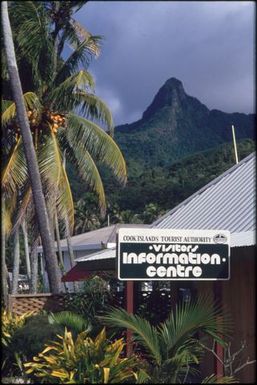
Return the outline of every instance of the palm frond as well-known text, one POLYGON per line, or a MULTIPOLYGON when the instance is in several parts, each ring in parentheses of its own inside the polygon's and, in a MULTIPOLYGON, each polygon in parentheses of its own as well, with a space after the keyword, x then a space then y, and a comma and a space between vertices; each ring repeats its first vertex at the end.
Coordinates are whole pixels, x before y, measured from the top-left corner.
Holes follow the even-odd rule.
POLYGON ((1 212, 1 222, 3 234, 4 234, 7 239, 10 236, 12 228, 12 219, 16 206, 17 198, 17 194, 16 192, 9 196, 4 196, 3 199, 4 200, 3 205, 1 212))
POLYGON ((74 98, 72 94, 81 87, 87 87, 94 88, 94 80, 90 73, 84 70, 80 70, 80 71, 72 75, 65 79, 62 83, 55 87, 51 90, 47 90, 46 96, 53 107, 57 110, 62 110, 67 111, 71 110, 79 104, 74 98))
POLYGON ((1 102, 1 110, 2 112, 6 110, 9 106, 13 104, 13 101, 9 100, 6 100, 2 99, 1 102))
POLYGON ((71 7, 74 8, 74 13, 78 12, 81 8, 83 6, 89 1, 87 0, 81 0, 79 1, 72 1, 71 3, 71 7))
POLYGON ((80 9, 86 2, 78 2, 74 1, 72 2, 58 2, 57 5, 48 2, 44 3, 46 8, 54 26, 52 33, 53 38, 58 40, 58 56, 62 57, 61 56, 63 49, 65 44, 68 44, 72 49, 76 49, 82 40, 84 41, 90 34, 85 35, 81 33, 77 26, 81 26, 78 22, 74 22, 72 15, 80 9), (55 20, 53 20, 53 13, 55 16, 55 20))
POLYGON ((18 189, 23 186, 28 176, 27 171, 27 166, 24 154, 22 143, 22 139, 20 138, 15 145, 11 152, 8 160, 2 172, 2 176, 1 180, 3 192, 4 192, 6 196, 12 196, 13 193, 17 192, 18 189))
POLYGON ((82 332, 88 332, 91 330, 91 326, 88 320, 85 319, 85 318, 78 314, 68 311, 63 311, 54 314, 52 313, 48 316, 48 320, 50 324, 57 324, 67 328, 70 331, 74 332, 78 334, 82 332))
POLYGON ((63 165, 62 166, 62 171, 61 178, 59 184, 59 188, 57 200, 57 209, 58 217, 65 220, 65 224, 66 222, 66 217, 68 220, 69 227, 69 231, 72 235, 73 232, 74 226, 74 205, 72 193, 66 171, 63 165))
POLYGON ((94 55, 95 50, 93 47, 98 44, 100 40, 100 36, 90 36, 82 42, 63 64, 56 74, 55 82, 57 85, 64 81, 65 79, 73 74, 78 71, 80 65, 87 68, 89 63, 94 55))
MULTIPOLYGON (((24 216, 19 219, 19 218, 16 220, 26 220, 27 223, 29 227, 29 236, 31 244, 31 247, 33 247, 33 243, 37 242, 39 235, 38 223, 38 219, 36 213, 33 199, 33 195, 32 194, 32 198, 28 200, 27 205, 26 207, 26 202, 25 202, 24 203, 24 216)), ((23 201, 20 203, 20 207, 23 203, 23 201)), ((23 199, 25 201, 25 198, 24 196, 23 199)), ((22 208, 19 209, 22 210, 22 208)), ((19 210, 18 213, 19 215, 19 210)))
POLYGON ((44 11, 44 6, 38 2, 32 1, 27 1, 26 3, 17 1, 18 2, 12 2, 9 4, 9 8, 10 18, 15 26, 15 27, 22 24, 28 20, 32 19, 33 20, 38 20, 40 12, 44 11))
POLYGON ((65 220, 67 215, 71 232, 74 225, 74 208, 72 194, 66 172, 63 166, 62 155, 55 135, 52 132, 51 134, 44 143, 44 145, 39 152, 38 159, 40 172, 44 188, 48 206, 52 205, 57 208, 59 219, 65 220))
POLYGON ((134 374, 136 379, 136 383, 139 384, 149 383, 149 382, 151 379, 150 375, 148 375, 148 373, 144 370, 140 368, 137 373, 134 374))
POLYGON ((150 325, 148 321, 135 315, 127 313, 124 309, 111 308, 110 312, 104 316, 99 317, 102 321, 108 325, 117 327, 130 329, 135 334, 134 339, 142 344, 148 351, 150 356, 156 361, 157 365, 160 365, 162 360, 160 349, 160 346, 158 338, 158 334, 156 328, 150 325))
POLYGON ((169 352, 176 350, 178 346, 182 346, 187 340, 197 332, 201 331, 217 340, 220 343, 224 345, 224 340, 220 336, 226 337, 231 331, 231 320, 228 314, 222 314, 222 309, 218 306, 213 304, 212 298, 208 294, 206 295, 199 296, 197 300, 192 302, 179 304, 171 314, 167 321, 160 325, 159 330, 162 340, 166 345, 169 352))
POLYGON ((88 152, 83 149, 85 148, 80 148, 79 143, 74 153, 75 163, 73 159, 73 163, 77 166, 80 177, 91 187, 91 189, 97 194, 100 208, 101 216, 104 216, 106 212, 106 205, 105 194, 103 184, 97 167, 94 161, 88 152))
POLYGON ((18 48, 22 56, 26 58, 32 66, 36 79, 50 79, 52 74, 53 52, 53 41, 52 41, 49 28, 50 20, 45 8, 43 2, 27 1, 25 2, 16 2, 10 9, 10 14, 14 30, 17 31, 15 39, 18 48))
POLYGON ((113 131, 114 129, 112 115, 108 107, 100 98, 93 94, 88 93, 82 90, 78 90, 75 97, 80 103, 80 110, 83 115, 87 118, 95 119, 105 124, 113 137, 113 131))
MULTIPOLYGON (((70 23, 77 35, 80 40, 80 41, 84 41, 88 39, 88 38, 92 36, 91 33, 76 20, 73 18, 71 18, 70 23)), ((93 53, 94 56, 99 56, 100 52, 100 47, 98 41, 95 43, 93 39, 91 42, 91 49, 93 53)), ((103 37, 99 36, 99 43, 102 38, 103 37)))
POLYGON ((199 364, 199 360, 197 354, 196 356, 185 350, 181 350, 181 351, 177 353, 169 359, 165 360, 162 366, 162 370, 167 373, 169 373, 169 379, 170 379, 169 383, 183 383, 188 375, 194 375, 199 374, 199 370, 192 365, 199 364))
POLYGON ((60 37, 59 36, 58 49, 58 56, 61 57, 65 44, 66 44, 73 50, 77 48, 79 46, 80 42, 74 27, 70 24, 72 23, 67 23, 64 28, 60 37))
POLYGON ((20 200, 20 202, 17 212, 16 218, 12 228, 11 234, 15 234, 14 233, 19 226, 24 222, 26 216, 32 224, 33 220, 32 222, 31 218, 28 218, 28 208, 32 203, 32 191, 30 185, 28 185, 24 190, 24 192, 20 200))
MULTIPOLYGON (((7 107, 3 110, 2 117, 2 124, 3 126, 9 123, 10 123, 10 121, 14 119, 16 115, 16 106, 14 102, 8 101, 4 101, 4 105, 7 107)), ((36 94, 32 92, 28 92, 23 95, 26 109, 32 110, 34 109, 38 111, 40 111, 42 107, 40 102, 36 94)))
POLYGON ((69 143, 74 152, 75 152, 78 145, 86 151, 88 151, 94 160, 105 165, 111 169, 116 177, 121 183, 125 184, 127 179, 127 174, 125 161, 119 148, 113 139, 96 124, 74 114, 70 113, 68 116, 68 125, 66 133, 66 136, 69 143))

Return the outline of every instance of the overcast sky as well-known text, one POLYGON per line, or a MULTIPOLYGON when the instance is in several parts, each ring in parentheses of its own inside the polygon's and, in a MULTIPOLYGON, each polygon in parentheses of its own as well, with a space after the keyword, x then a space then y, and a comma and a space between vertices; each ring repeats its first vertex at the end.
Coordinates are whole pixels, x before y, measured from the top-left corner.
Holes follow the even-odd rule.
POLYGON ((165 1, 103 1, 90 1, 76 14, 76 18, 94 35, 104 35, 102 53, 89 67, 96 80, 96 92, 110 107, 114 117, 115 125, 132 122, 140 118, 158 90, 168 78, 175 77, 182 81, 186 93, 197 98, 210 109, 217 109, 227 112, 237 112, 252 113, 255 107, 254 94, 255 43, 254 39, 255 17, 255 2, 241 1, 212 2, 208 1, 187 2, 165 1))

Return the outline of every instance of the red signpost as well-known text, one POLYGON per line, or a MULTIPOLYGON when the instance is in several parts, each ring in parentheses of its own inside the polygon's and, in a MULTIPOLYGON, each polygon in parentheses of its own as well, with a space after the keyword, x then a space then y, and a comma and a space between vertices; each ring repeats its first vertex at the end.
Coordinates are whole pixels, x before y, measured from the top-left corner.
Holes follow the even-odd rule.
MULTIPOLYGON (((133 313, 134 309, 134 282, 132 281, 127 281, 126 284, 126 309, 128 313, 133 313)), ((129 357, 132 355, 133 351, 132 335, 132 331, 128 329, 127 330, 127 342, 126 349, 127 357, 129 357)))

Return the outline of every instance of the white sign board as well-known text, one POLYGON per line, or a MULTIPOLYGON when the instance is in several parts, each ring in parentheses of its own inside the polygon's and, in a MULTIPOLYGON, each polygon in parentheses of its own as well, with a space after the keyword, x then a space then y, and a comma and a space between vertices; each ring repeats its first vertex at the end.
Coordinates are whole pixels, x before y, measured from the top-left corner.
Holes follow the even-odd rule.
POLYGON ((176 229, 120 228, 118 231, 117 257, 118 269, 118 278, 121 280, 136 280, 140 281, 153 280, 228 280, 230 277, 230 232, 223 230, 195 230, 176 229))

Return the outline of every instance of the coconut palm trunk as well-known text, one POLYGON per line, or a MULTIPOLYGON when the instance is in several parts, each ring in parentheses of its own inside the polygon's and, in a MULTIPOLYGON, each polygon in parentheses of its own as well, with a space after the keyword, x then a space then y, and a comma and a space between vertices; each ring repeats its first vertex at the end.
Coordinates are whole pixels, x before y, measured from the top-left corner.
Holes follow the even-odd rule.
POLYGON ((25 106, 24 104, 23 95, 16 59, 12 34, 8 12, 8 1, 3 1, 1 5, 2 9, 2 20, 4 43, 6 54, 8 71, 13 95, 16 106, 18 120, 21 132, 24 149, 32 190, 33 198, 43 249, 49 281, 50 289, 51 293, 60 293, 60 275, 58 267, 56 255, 54 251, 54 245, 50 230, 45 201, 43 193, 39 170, 35 151, 28 119, 25 106))
MULTIPOLYGON (((73 268, 75 265, 75 261, 73 249, 71 241, 71 237, 70 233, 68 219, 66 215, 66 237, 68 252, 70 263, 71 268, 73 268)), ((79 290, 79 286, 77 282, 73 282, 74 291, 78 291, 79 290)))
POLYGON ((4 306, 7 306, 8 296, 8 280, 7 282, 8 271, 6 265, 6 253, 5 246, 6 240, 5 227, 3 222, 4 220, 4 210, 5 204, 3 194, 2 192, 1 199, 1 227, 2 231, 1 244, 1 280, 2 298, 4 306))
POLYGON ((27 275, 28 282, 30 283, 31 281, 31 263, 29 255, 29 248, 28 237, 26 221, 24 220, 21 226, 22 228, 23 235, 24 239, 24 243, 25 259, 27 275))
POLYGON ((18 283, 19 275, 20 255, 20 243, 19 230, 19 226, 18 226, 15 231, 14 236, 14 255, 13 262, 12 281, 12 285, 11 294, 17 294, 18 292, 18 283))
MULTIPOLYGON (((62 254, 61 245, 60 233, 58 219, 57 214, 56 212, 54 216, 55 226, 56 241, 57 247, 59 260, 59 264, 62 275, 65 273, 64 263, 62 254)), ((63 282, 63 287, 66 292, 67 292, 67 287, 65 282, 63 282)))
POLYGON ((30 293, 35 294, 37 293, 38 281, 38 253, 37 249, 38 245, 38 240, 32 245, 31 252, 31 278, 30 293))
POLYGON ((60 267, 63 272, 64 272, 64 263, 62 255, 61 244, 60 234, 58 220, 56 212, 54 217, 55 225, 55 229, 56 239, 58 254, 60 267))

